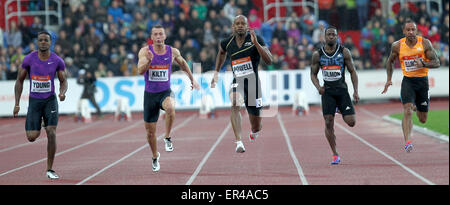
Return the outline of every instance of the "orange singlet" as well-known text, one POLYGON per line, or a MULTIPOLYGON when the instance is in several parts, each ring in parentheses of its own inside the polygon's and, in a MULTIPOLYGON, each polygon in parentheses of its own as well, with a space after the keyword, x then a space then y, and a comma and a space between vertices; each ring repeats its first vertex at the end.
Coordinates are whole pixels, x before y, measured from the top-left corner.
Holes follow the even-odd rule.
POLYGON ((414 64, 414 59, 421 59, 426 62, 428 60, 425 55, 423 44, 423 39, 421 36, 417 36, 417 43, 412 48, 407 45, 406 42, 406 37, 401 39, 400 40, 400 45, 399 58, 401 66, 403 73, 404 76, 409 77, 424 77, 428 75, 428 68, 425 67, 421 68, 417 68, 414 64))

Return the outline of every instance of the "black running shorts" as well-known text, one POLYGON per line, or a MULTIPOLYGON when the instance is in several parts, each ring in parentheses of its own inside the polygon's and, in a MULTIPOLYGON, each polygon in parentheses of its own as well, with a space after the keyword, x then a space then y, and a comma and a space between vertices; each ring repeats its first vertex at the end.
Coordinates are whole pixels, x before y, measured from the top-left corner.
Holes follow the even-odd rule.
POLYGON ((331 115, 335 116, 336 109, 337 107, 343 116, 347 115, 351 115, 355 114, 355 111, 349 94, 346 88, 326 88, 324 93, 321 97, 322 101, 322 107, 323 115, 331 115))
POLYGON ((29 97, 29 102, 28 109, 25 126, 25 131, 32 131, 41 130, 41 125, 43 119, 44 121, 44 126, 57 126, 58 122, 58 105, 57 100, 55 94, 45 99, 41 99, 29 97))
POLYGON ((417 108, 418 111, 423 112, 428 112, 429 104, 430 103, 429 90, 428 77, 408 77, 404 76, 401 87, 401 100, 402 104, 411 103, 415 104, 417 108))
POLYGON ((144 121, 148 123, 157 122, 159 115, 160 109, 163 109, 163 101, 168 97, 174 97, 173 92, 169 89, 164 91, 156 93, 152 93, 144 91, 144 114, 143 112, 144 117, 144 121))
POLYGON ((234 80, 233 78, 233 82, 231 85, 230 94, 232 95, 233 91, 239 93, 241 97, 242 95, 244 98, 244 102, 248 113, 252 115, 259 116, 261 115, 262 104, 261 91, 261 86, 259 82, 254 89, 250 89, 251 95, 249 92, 249 88, 248 84, 249 84, 247 80, 243 80, 245 81, 238 83, 235 78, 234 80))

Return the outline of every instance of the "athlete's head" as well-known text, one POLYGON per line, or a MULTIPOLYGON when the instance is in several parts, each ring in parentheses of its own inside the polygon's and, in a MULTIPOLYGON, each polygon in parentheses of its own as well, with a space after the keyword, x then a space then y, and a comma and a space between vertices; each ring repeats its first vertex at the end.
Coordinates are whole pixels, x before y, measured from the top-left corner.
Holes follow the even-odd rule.
POLYGON ((42 31, 38 33, 37 38, 38 44, 38 48, 40 52, 45 52, 49 50, 50 49, 51 41, 51 34, 46 31, 42 31))
POLYGON ((151 34, 151 39, 155 45, 163 45, 166 38, 165 30, 163 26, 159 25, 156 25, 152 27, 151 34))
POLYGON ((239 15, 235 17, 234 21, 232 26, 234 33, 240 36, 245 36, 248 30, 248 21, 246 17, 242 15, 239 15))
POLYGON ((336 45, 338 36, 337 32, 337 28, 333 26, 329 26, 325 31, 325 40, 327 45, 331 47, 335 45, 336 45))
POLYGON ((408 40, 413 41, 416 39, 417 31, 417 27, 414 21, 413 21, 409 19, 407 20, 406 20, 403 26, 403 32, 405 36, 408 40))

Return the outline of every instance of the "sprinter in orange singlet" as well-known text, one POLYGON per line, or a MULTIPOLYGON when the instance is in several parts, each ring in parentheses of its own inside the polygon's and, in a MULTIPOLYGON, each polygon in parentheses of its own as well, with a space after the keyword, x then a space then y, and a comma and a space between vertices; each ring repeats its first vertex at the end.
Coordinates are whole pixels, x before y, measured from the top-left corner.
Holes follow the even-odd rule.
POLYGON ((403 27, 403 32, 405 37, 393 43, 390 55, 387 60, 386 66, 387 74, 387 80, 382 94, 386 93, 388 89, 392 84, 391 80, 393 71, 393 65, 396 59, 399 59, 404 77, 403 78, 401 88, 401 101, 403 105, 404 115, 402 122, 402 127, 405 143, 406 143, 404 148, 406 152, 410 152, 413 147, 410 138, 412 127, 412 116, 413 110, 416 106, 417 115, 421 123, 425 123, 427 119, 427 115, 430 101, 428 90, 429 90, 428 77, 428 68, 440 68, 440 63, 430 41, 423 37, 417 35, 417 26, 413 21, 407 20, 403 27))

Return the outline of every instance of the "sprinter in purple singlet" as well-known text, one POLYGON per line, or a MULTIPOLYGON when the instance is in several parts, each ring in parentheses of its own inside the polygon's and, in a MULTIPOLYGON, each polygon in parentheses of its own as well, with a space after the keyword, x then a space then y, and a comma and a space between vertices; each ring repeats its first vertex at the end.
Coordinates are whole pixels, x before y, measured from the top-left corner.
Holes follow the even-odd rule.
POLYGON ((172 62, 175 61, 187 75, 191 81, 191 88, 200 89, 199 84, 195 81, 187 63, 181 55, 179 50, 164 43, 166 36, 164 28, 159 25, 155 25, 151 31, 151 38, 153 43, 140 49, 139 54, 138 71, 141 75, 144 74, 145 80, 144 105, 144 118, 148 141, 153 154, 152 167, 153 171, 159 171, 160 167, 159 162, 160 154, 157 150, 156 137, 156 125, 159 115, 160 109, 163 109, 166 113, 165 123, 166 131, 164 140, 165 142, 165 148, 167 152, 173 151, 173 146, 170 133, 175 116, 175 103, 173 94, 170 88, 170 81, 172 62))
POLYGON ((58 103, 55 94, 54 79, 57 74, 60 83, 59 96, 60 101, 64 101, 66 92, 68 87, 66 78, 65 65, 64 61, 54 53, 50 51, 51 39, 51 35, 47 32, 43 31, 38 33, 38 51, 34 51, 25 57, 19 70, 15 86, 15 105, 13 113, 15 118, 18 114, 20 108, 19 104, 23 88, 23 81, 28 77, 30 81, 30 87, 29 102, 25 126, 26 134, 29 141, 33 142, 40 136, 41 124, 43 120, 48 140, 47 150, 48 154, 47 159, 47 177, 51 179, 58 179, 59 177, 52 169, 56 148, 56 129, 58 121, 58 103))

